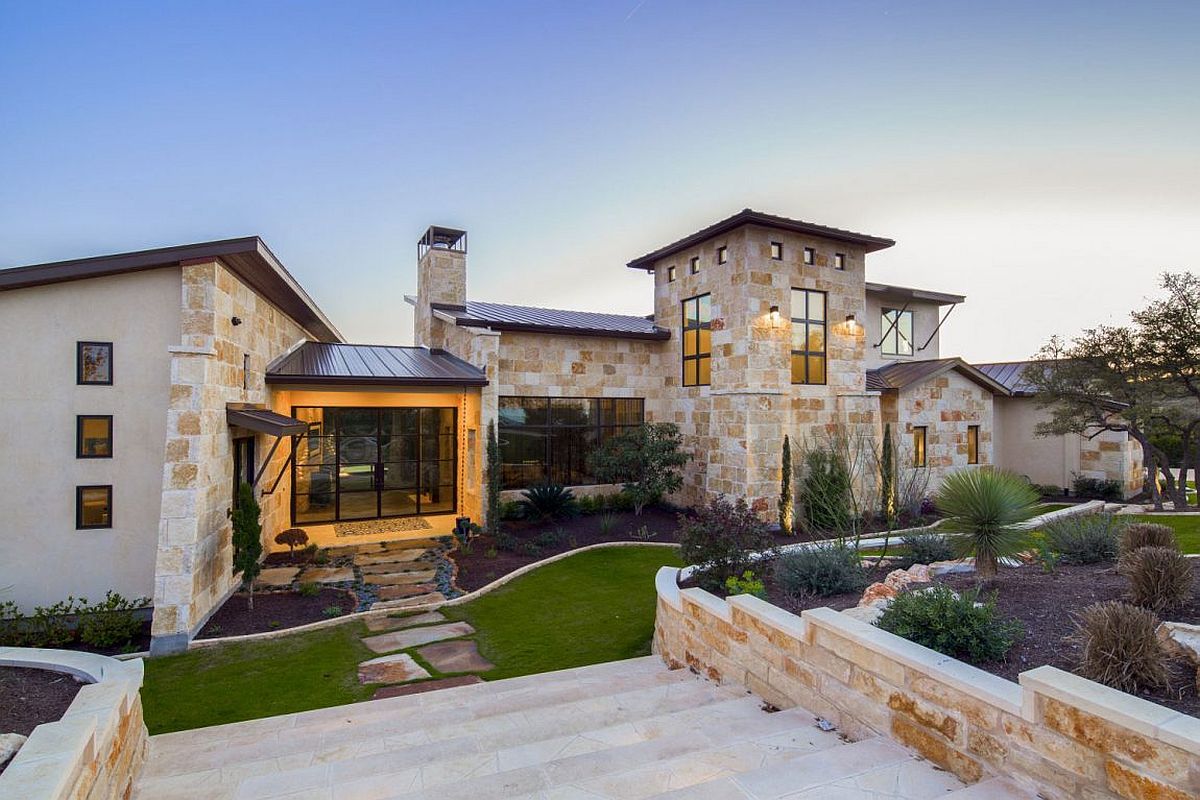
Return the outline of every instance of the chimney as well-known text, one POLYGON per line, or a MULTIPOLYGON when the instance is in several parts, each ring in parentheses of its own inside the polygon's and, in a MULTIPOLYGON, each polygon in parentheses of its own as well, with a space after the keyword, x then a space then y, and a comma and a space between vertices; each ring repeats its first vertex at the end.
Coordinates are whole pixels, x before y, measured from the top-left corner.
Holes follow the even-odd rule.
POLYGON ((417 243, 418 265, 417 306, 415 316, 415 344, 431 347, 440 346, 440 342, 432 342, 432 312, 436 307, 465 309, 466 299, 466 267, 467 231, 431 225, 417 243))

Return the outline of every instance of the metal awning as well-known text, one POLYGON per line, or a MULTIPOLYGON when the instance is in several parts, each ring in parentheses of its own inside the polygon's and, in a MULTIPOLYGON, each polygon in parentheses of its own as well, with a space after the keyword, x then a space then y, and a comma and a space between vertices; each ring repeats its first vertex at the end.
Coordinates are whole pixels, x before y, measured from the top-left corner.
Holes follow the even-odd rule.
POLYGON ((278 437, 300 435, 306 433, 308 429, 308 423, 267 409, 227 407, 227 420, 229 425, 237 426, 278 437))

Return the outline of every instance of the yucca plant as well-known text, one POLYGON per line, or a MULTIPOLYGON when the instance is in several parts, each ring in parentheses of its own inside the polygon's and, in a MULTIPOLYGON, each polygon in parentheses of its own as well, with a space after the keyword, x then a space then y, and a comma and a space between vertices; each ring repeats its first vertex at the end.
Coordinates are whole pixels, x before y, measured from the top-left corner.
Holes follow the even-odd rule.
POLYGON ((958 543, 964 554, 974 556, 978 575, 982 578, 995 577, 998 559, 1015 553, 1021 547, 1024 532, 1019 526, 1036 515, 1040 497, 1024 478, 1013 473, 999 470, 968 469, 952 473, 945 478, 936 496, 936 506, 946 518, 943 529, 957 534, 958 543))

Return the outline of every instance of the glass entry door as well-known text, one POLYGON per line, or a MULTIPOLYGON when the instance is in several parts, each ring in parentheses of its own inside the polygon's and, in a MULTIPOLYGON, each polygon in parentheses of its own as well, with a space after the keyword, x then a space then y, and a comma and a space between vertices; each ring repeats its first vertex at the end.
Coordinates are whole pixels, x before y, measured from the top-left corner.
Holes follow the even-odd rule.
POLYGON ((293 408, 293 415, 309 423, 309 430, 296 445, 293 466, 293 524, 353 520, 454 512, 456 492, 457 422, 455 408, 302 408, 293 408))

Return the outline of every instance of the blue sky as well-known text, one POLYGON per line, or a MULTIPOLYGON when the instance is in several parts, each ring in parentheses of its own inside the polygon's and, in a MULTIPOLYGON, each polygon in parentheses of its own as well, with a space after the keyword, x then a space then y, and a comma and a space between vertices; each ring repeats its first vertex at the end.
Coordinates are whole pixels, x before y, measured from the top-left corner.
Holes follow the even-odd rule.
POLYGON ((471 298, 634 313, 651 311, 650 279, 623 266, 629 259, 746 206, 894 238, 899 245, 867 259, 870 279, 965 293, 969 303, 948 321, 942 352, 977 359, 1024 358, 1052 333, 1115 320, 1152 291, 1159 271, 1200 266, 1200 3, 710 2, 659 0, 583 3, 284 3, 31 3, 0 0, 0 267, 256 233, 264 238, 349 338, 363 342, 410 342, 412 317, 401 296, 415 288, 415 240, 431 222, 470 230, 469 290, 471 298))

